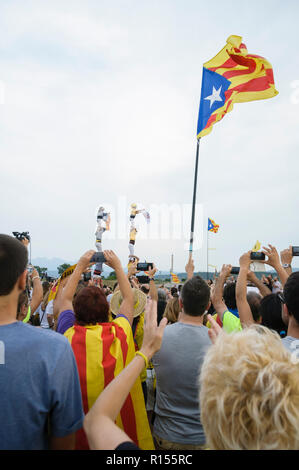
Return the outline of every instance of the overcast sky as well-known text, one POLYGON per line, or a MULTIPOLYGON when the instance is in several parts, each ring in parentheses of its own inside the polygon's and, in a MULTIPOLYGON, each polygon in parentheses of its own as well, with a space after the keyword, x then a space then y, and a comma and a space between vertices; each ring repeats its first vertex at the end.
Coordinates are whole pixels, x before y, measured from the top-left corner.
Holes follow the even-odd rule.
POLYGON ((128 255, 128 207, 133 201, 150 210, 152 220, 149 227, 141 215, 136 222, 139 228, 135 252, 142 259, 155 262, 160 270, 168 270, 173 252, 175 272, 183 270, 187 256, 196 144, 196 129, 201 86, 202 64, 220 51, 231 33, 242 36, 249 52, 264 56, 272 63, 278 96, 269 100, 238 104, 201 142, 197 202, 202 206, 198 209, 195 228, 195 240, 200 243, 194 253, 196 269, 205 271, 206 255, 207 216, 221 226, 217 235, 210 234, 210 263, 220 268, 222 263, 238 264, 239 255, 252 248, 257 239, 264 243, 274 243, 279 249, 299 244, 298 142, 299 106, 298 1, 214 1, 209 4, 199 0, 112 0, 6 1, 0 0, 0 171, 1 233, 30 230, 33 257, 58 257, 74 262, 86 249, 94 248, 97 207, 103 204, 111 210, 111 233, 103 236, 103 247, 115 250, 125 265, 128 255), (169 234, 164 230, 169 206, 169 234))

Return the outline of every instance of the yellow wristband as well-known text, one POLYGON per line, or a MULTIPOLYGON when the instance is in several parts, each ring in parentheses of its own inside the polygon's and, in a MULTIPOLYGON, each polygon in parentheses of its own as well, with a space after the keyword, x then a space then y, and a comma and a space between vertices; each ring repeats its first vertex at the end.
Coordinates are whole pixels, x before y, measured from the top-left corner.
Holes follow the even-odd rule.
POLYGON ((148 359, 142 352, 138 351, 137 350, 136 355, 137 355, 141 356, 144 360, 146 365, 146 369, 148 367, 149 361, 148 359))

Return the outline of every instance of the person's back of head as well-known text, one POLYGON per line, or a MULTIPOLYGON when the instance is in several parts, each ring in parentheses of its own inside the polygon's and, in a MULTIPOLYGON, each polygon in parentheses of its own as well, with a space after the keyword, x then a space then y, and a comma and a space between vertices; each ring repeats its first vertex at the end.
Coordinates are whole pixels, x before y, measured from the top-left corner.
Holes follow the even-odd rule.
POLYGON ((24 245, 18 240, 8 235, 0 234, 0 296, 8 296, 13 290, 20 277, 26 269, 28 258, 28 252, 24 245))
POLYGON ((98 323, 103 323, 108 322, 109 314, 109 305, 103 290, 99 288, 94 286, 81 288, 77 294, 73 302, 74 307, 74 311, 77 323, 84 326, 90 324, 94 325, 98 323))
POLYGON ((230 282, 227 282, 223 290, 223 298, 226 305, 228 309, 233 309, 234 311, 237 307, 236 302, 236 283, 234 282, 228 281, 230 282))
POLYGON ((289 277, 284 287, 283 294, 286 306, 288 310, 289 315, 291 315, 299 326, 299 272, 293 272, 289 277))
POLYGON ((44 281, 42 282, 43 292, 43 296, 45 296, 45 294, 49 291, 50 287, 50 282, 46 281, 44 281))
POLYGON ((218 336, 215 343, 207 352, 201 369, 199 398, 201 405, 201 419, 207 440, 207 446, 214 450, 298 450, 299 446, 299 369, 298 364, 291 361, 290 354, 283 345, 277 333, 258 325, 253 325, 240 332, 227 334, 223 332, 218 336))
POLYGON ((206 310, 209 306, 210 296, 210 289, 206 282, 199 276, 197 275, 187 281, 184 285, 181 292, 181 300, 183 307, 184 313, 191 316, 195 317, 202 316, 206 310))
POLYGON ((164 314, 167 303, 167 297, 166 292, 162 289, 159 288, 157 291, 158 295, 157 310, 157 320, 159 324, 164 314))
POLYGON ((285 332, 287 328, 282 319, 282 302, 278 294, 270 294, 266 296, 261 300, 260 307, 260 313, 262 320, 262 325, 267 327, 277 332, 281 337, 285 336, 285 332))
POLYGON ((247 300, 250 307, 253 318, 256 323, 260 323, 261 319, 260 310, 260 306, 262 298, 263 297, 259 294, 255 292, 252 291, 247 293, 247 300))
POLYGON ((172 287, 170 291, 172 296, 179 294, 178 293, 178 291, 176 287, 172 287))
POLYGON ((142 285, 140 289, 141 291, 147 295, 149 294, 149 289, 148 285, 142 285))
POLYGON ((174 323, 178 321, 178 318, 180 311, 179 299, 178 296, 173 297, 175 298, 169 300, 167 303, 164 314, 164 317, 166 317, 169 323, 174 323))

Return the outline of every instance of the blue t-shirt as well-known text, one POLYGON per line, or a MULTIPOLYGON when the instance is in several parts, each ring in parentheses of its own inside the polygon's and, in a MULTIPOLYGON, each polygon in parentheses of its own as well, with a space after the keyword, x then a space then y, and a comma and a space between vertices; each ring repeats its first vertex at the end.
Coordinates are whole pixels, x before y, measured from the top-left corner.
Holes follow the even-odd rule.
POLYGON ((52 331, 34 327, 22 322, 17 322, 0 326, 0 449, 23 449, 28 450, 49 448, 48 432, 50 428, 50 436, 63 437, 73 433, 82 427, 84 417, 78 372, 73 352, 67 339, 63 336, 52 331))

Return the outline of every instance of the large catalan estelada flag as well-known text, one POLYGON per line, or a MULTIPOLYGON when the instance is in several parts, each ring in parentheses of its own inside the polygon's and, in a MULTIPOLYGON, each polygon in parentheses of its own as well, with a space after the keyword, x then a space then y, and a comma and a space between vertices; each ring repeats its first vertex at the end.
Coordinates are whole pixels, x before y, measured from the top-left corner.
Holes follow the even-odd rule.
POLYGON ((172 281, 173 283, 178 284, 181 282, 177 275, 171 272, 170 275, 171 273, 172 281))
POLYGON ((219 228, 219 224, 218 226, 212 219, 208 218, 208 231, 212 232, 217 233, 219 228))
POLYGON ((230 112, 233 108, 234 103, 245 102, 270 98, 275 96, 279 93, 275 88, 273 72, 271 64, 264 58, 258 55, 248 54, 246 46, 242 42, 242 37, 232 35, 227 40, 226 46, 212 59, 203 65, 203 71, 201 95, 200 107, 198 120, 197 135, 198 139, 210 133, 214 124, 222 119, 226 113, 230 112))
MULTIPOLYGON (((64 333, 71 345, 76 359, 79 375, 84 413, 87 413, 103 390, 133 359, 136 351, 131 326, 127 319, 123 316, 118 316, 111 322, 83 326, 76 324, 64 333)), ((154 446, 148 420, 140 378, 138 378, 130 392, 116 420, 116 424, 143 450, 154 450, 154 446)), ((76 434, 76 450, 89 450, 88 442, 84 430, 80 429, 76 434)))

